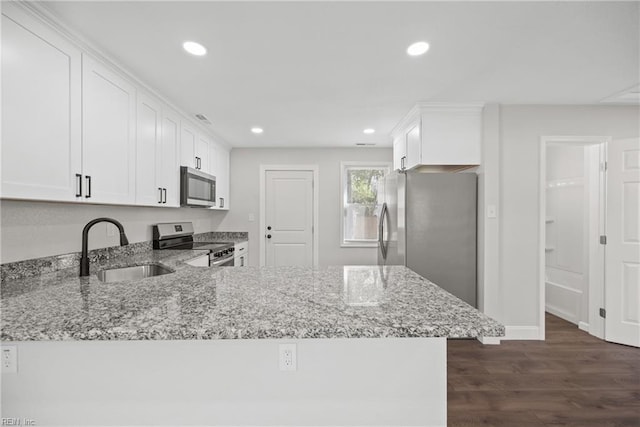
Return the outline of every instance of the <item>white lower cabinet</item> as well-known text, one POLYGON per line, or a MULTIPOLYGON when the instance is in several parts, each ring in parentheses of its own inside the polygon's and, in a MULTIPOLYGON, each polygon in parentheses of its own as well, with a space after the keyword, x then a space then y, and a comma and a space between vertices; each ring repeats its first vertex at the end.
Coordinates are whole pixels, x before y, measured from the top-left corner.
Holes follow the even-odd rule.
POLYGON ((136 88, 127 81, 83 53, 83 121, 83 152, 84 198, 95 203, 135 204, 136 154, 135 124, 136 110, 136 88))
POLYGON ((81 125, 80 121, 81 97, 81 51, 49 28, 25 13, 10 2, 2 4, 2 35, 1 39, 2 67, 1 72, 2 82, 2 186, 1 197, 8 198, 67 201, 76 201, 80 180, 75 174, 81 174, 81 125))
POLYGON ((248 241, 236 243, 234 245, 234 266, 241 267, 248 266, 248 241))

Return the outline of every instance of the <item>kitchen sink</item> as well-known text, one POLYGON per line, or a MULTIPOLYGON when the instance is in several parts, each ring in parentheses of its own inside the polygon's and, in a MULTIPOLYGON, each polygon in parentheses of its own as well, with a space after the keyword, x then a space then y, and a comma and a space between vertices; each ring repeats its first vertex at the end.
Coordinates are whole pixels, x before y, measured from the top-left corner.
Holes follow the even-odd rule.
POLYGON ((174 271, 166 267, 159 264, 146 264, 135 266, 107 269, 99 271, 96 275, 99 280, 103 282, 130 281, 135 281, 150 277, 173 273, 174 271))

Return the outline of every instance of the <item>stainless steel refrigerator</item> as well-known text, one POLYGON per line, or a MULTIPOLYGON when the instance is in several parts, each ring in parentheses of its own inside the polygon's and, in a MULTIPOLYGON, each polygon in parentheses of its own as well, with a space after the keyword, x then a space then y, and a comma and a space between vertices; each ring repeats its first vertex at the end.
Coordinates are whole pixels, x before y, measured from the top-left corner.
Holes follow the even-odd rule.
POLYGON ((473 173, 421 173, 409 171, 405 173, 394 172, 384 177, 378 184, 378 201, 381 205, 379 224, 378 265, 404 265, 476 308, 476 245, 477 175, 473 173))

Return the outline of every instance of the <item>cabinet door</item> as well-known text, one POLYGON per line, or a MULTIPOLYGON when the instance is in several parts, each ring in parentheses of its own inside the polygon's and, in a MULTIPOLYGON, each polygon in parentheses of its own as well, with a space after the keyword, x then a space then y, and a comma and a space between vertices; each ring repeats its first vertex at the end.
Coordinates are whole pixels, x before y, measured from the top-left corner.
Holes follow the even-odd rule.
POLYGON ((416 122, 406 133, 406 152, 405 169, 411 169, 417 166, 421 163, 421 145, 420 124, 416 122))
POLYGON ((136 144, 137 148, 136 165, 136 204, 158 206, 164 199, 159 177, 162 165, 162 152, 161 147, 162 139, 162 129, 161 125, 162 117, 160 104, 143 94, 139 94, 137 104, 137 137, 136 144))
POLYGON ((135 88, 128 82, 83 53, 83 164, 85 192, 84 196, 86 200, 98 203, 135 204, 135 156, 136 152, 135 137, 135 88))
POLYGON ((196 143, 196 133, 195 129, 191 127, 189 123, 183 120, 181 123, 181 139, 180 143, 181 149, 180 165, 189 167, 196 168, 195 151, 196 143))
POLYGON ((158 185, 166 190, 164 196, 164 206, 179 207, 179 175, 178 152, 180 132, 180 121, 176 113, 165 110, 163 118, 162 143, 161 156, 161 164, 159 172, 160 179, 158 185))
POLYGON ((211 168, 210 161, 210 143, 208 139, 203 135, 199 134, 196 141, 196 147, 195 152, 198 159, 198 167, 201 171, 206 173, 210 173, 211 168))
POLYGON ((3 6, 1 47, 2 57, 2 100, 1 104, 2 114, 2 197, 11 198, 65 201, 82 200, 77 194, 79 181, 75 174, 81 174, 81 127, 80 118, 81 96, 81 52, 48 28, 32 19, 15 6, 5 2, 3 6))
POLYGON ((393 166, 394 170, 401 170, 404 168, 404 164, 406 160, 406 143, 404 135, 394 138, 393 143, 393 166))
POLYGON ((216 160, 217 167, 216 184, 217 196, 216 206, 220 209, 228 210, 230 205, 229 193, 230 189, 230 180, 229 176, 230 172, 229 168, 230 154, 228 150, 223 147, 219 147, 217 151, 217 162, 216 160))

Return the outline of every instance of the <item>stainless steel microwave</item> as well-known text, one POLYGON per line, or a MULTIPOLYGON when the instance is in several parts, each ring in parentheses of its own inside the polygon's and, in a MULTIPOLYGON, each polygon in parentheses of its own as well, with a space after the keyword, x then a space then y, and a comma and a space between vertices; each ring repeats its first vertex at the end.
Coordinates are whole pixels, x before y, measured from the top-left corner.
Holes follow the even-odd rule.
POLYGON ((211 207, 215 206, 216 196, 216 177, 198 170, 184 166, 180 166, 180 182, 181 186, 180 195, 180 205, 192 207, 211 207))

